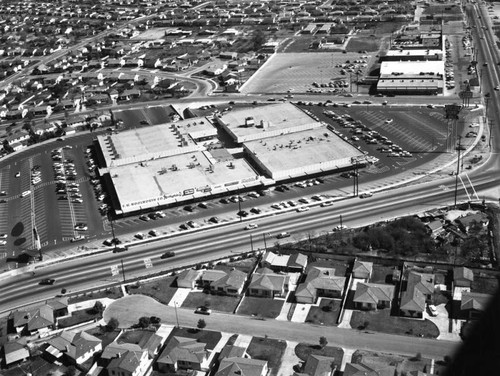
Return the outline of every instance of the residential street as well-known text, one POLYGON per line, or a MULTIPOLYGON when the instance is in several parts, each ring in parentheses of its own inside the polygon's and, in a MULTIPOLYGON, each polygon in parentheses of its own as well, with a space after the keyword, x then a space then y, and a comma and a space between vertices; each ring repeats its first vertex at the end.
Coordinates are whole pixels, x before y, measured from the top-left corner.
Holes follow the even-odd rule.
MULTIPOLYGON (((272 320, 260 320, 237 315, 213 313, 209 316, 202 316, 195 314, 192 310, 177 308, 178 325, 190 327, 196 327, 198 321, 201 317, 207 322, 207 330, 214 330, 251 335, 259 337, 267 336, 274 338, 298 342, 318 343, 320 336, 326 336, 330 345, 353 349, 362 349, 409 355, 420 353, 425 357, 441 360, 447 355, 452 355, 457 347, 456 342, 429 339, 407 336, 400 336, 332 327, 324 327, 315 325, 272 320)), ((132 295, 120 299, 107 306, 103 317, 107 321, 112 317, 116 317, 123 328, 136 324, 141 316, 157 316, 161 318, 163 323, 176 325, 176 316, 175 307, 170 307, 160 304, 152 298, 140 295, 132 295)))

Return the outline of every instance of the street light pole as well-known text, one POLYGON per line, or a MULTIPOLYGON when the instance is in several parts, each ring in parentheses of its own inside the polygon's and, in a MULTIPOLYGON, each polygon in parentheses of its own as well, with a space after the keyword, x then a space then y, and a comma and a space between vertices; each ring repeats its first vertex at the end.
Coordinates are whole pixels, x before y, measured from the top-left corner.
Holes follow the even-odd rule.
POLYGON ((178 328, 180 327, 178 318, 177 307, 177 302, 174 301, 174 307, 176 319, 177 327, 178 328))
POLYGON ((122 273, 123 279, 124 284, 126 280, 124 267, 123 260, 122 258, 121 261, 122 273))
POLYGON ((460 169, 460 163, 461 143, 461 136, 459 136, 458 139, 458 148, 457 146, 458 151, 457 166, 456 176, 455 183, 454 202, 454 206, 456 209, 457 204, 457 200, 458 182, 458 177, 460 169))

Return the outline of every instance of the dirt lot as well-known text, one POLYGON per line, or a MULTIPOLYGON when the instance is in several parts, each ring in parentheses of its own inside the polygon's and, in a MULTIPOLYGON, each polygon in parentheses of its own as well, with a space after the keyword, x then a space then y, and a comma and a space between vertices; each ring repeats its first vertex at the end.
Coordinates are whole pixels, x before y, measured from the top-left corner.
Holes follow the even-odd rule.
POLYGON ((313 83, 322 84, 327 84, 333 80, 342 80, 347 82, 350 79, 348 74, 341 74, 341 68, 336 66, 339 64, 344 64, 348 61, 352 62, 360 59, 365 54, 355 53, 293 53, 275 54, 268 61, 246 84, 241 91, 244 93, 286 93, 290 90, 293 93, 303 93, 310 89, 314 89, 313 83))

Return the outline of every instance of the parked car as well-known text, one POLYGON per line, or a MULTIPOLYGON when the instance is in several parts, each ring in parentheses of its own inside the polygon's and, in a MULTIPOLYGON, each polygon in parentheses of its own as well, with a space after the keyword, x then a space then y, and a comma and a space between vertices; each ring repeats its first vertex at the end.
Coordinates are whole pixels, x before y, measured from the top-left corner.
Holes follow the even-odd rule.
POLYGON ((197 308, 195 308, 197 309, 193 312, 197 314, 210 315, 212 310, 205 306, 201 306, 197 308))
POLYGON ((437 309, 435 305, 429 304, 428 307, 430 315, 434 317, 438 315, 438 313, 437 309))
POLYGON ((136 238, 140 240, 142 240, 144 238, 144 234, 139 232, 140 233, 137 233, 133 236, 136 238))
POLYGON ((362 198, 368 198, 373 196, 373 193, 369 192, 367 192, 360 194, 359 197, 362 198))

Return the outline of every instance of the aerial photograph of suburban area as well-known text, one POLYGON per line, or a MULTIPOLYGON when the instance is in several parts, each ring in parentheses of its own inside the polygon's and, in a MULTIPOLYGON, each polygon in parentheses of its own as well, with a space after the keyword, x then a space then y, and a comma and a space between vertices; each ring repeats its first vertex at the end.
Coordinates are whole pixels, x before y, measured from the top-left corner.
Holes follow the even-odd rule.
POLYGON ((467 0, 0 0, 0 376, 351 376, 500 375, 500 267, 500 2, 467 0))

